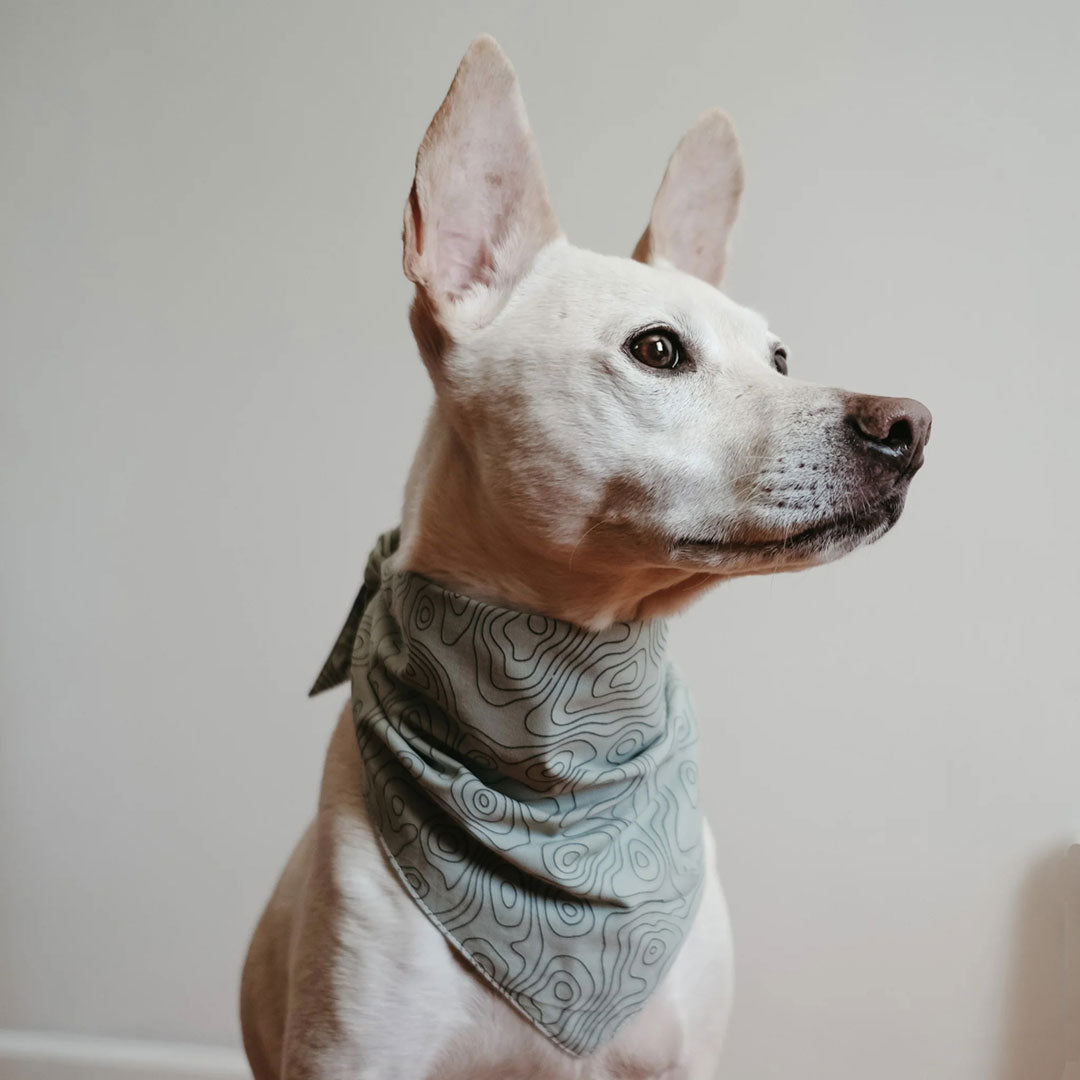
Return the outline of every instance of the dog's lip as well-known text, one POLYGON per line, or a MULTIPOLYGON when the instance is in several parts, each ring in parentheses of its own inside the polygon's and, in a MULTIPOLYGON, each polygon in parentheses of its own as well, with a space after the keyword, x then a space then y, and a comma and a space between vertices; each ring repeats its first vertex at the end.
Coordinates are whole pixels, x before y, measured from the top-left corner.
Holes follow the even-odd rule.
POLYGON ((793 554, 805 547, 837 534, 843 534, 852 539, 862 534, 872 532, 883 525, 891 526, 897 519, 903 507, 903 497, 893 497, 883 501, 861 515, 849 513, 834 516, 791 534, 752 540, 731 539, 727 540, 687 537, 679 538, 674 546, 676 552, 701 551, 740 553, 775 551, 793 554))

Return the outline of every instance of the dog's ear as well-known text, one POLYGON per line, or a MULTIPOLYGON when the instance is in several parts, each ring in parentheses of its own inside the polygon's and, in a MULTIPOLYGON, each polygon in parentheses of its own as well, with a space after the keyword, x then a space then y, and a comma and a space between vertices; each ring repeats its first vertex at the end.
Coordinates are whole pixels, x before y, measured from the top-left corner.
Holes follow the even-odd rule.
POLYGON ((530 130, 515 71, 495 40, 487 35, 477 38, 467 50, 444 101, 432 121, 418 151, 414 182, 405 208, 403 265, 406 276, 420 288, 427 306, 443 324, 463 298, 484 299, 482 305, 469 304, 470 319, 482 322, 492 318, 543 247, 562 234, 548 197, 537 146, 530 130))
POLYGON ((722 279, 726 261, 729 235, 736 216, 743 185, 743 172, 740 148, 731 120, 722 110, 715 109, 705 113, 683 137, 673 153, 653 204, 650 222, 634 250, 633 257, 639 261, 656 265, 671 265, 717 286, 722 279))

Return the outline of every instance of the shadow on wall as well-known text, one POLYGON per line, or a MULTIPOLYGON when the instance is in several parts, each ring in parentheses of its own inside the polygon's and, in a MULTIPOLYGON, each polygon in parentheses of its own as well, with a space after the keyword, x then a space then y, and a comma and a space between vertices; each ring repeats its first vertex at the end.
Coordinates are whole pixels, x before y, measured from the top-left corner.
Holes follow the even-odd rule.
MULTIPOLYGON (((1067 862, 1063 856, 1068 844, 1042 856, 1029 870, 1019 896, 1000 1029, 1000 1061, 993 1080, 1073 1080, 1076 1064, 1066 1073, 1067 1056, 1073 1056, 1068 1041, 1066 946, 1066 896, 1080 887, 1080 876, 1075 872, 1076 850, 1067 862)), ((1071 1017, 1072 1027, 1080 1027, 1080 1017, 1071 1017)), ((1072 908, 1076 910, 1077 898, 1071 894, 1072 908)))

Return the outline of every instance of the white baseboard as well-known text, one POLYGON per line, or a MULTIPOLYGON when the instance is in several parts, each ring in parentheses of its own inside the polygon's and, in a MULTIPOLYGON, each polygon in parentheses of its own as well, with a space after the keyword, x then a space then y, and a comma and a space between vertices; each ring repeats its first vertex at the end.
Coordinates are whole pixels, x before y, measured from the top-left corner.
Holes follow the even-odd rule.
POLYGON ((250 1077, 242 1052, 229 1048, 92 1037, 54 1033, 13 1031, 0 1029, 0 1080, 236 1080, 250 1077))

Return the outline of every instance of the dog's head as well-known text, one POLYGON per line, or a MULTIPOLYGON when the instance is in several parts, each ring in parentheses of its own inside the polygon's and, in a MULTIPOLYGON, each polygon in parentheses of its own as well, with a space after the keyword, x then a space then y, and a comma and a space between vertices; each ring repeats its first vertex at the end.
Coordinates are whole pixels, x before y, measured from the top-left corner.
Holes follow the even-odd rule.
POLYGON ((897 520, 930 432, 930 412, 913 400, 875 397, 811 385, 788 374, 787 348, 761 316, 736 304, 719 290, 743 179, 739 147, 730 121, 720 110, 705 114, 676 147, 632 259, 598 255, 569 245, 555 218, 513 70, 495 42, 485 36, 471 46, 419 150, 415 180, 405 211, 404 268, 417 287, 412 326, 437 391, 440 413, 452 427, 502 532, 583 558, 591 551, 629 566, 668 567, 720 576, 796 569, 827 561, 882 536, 897 520))

